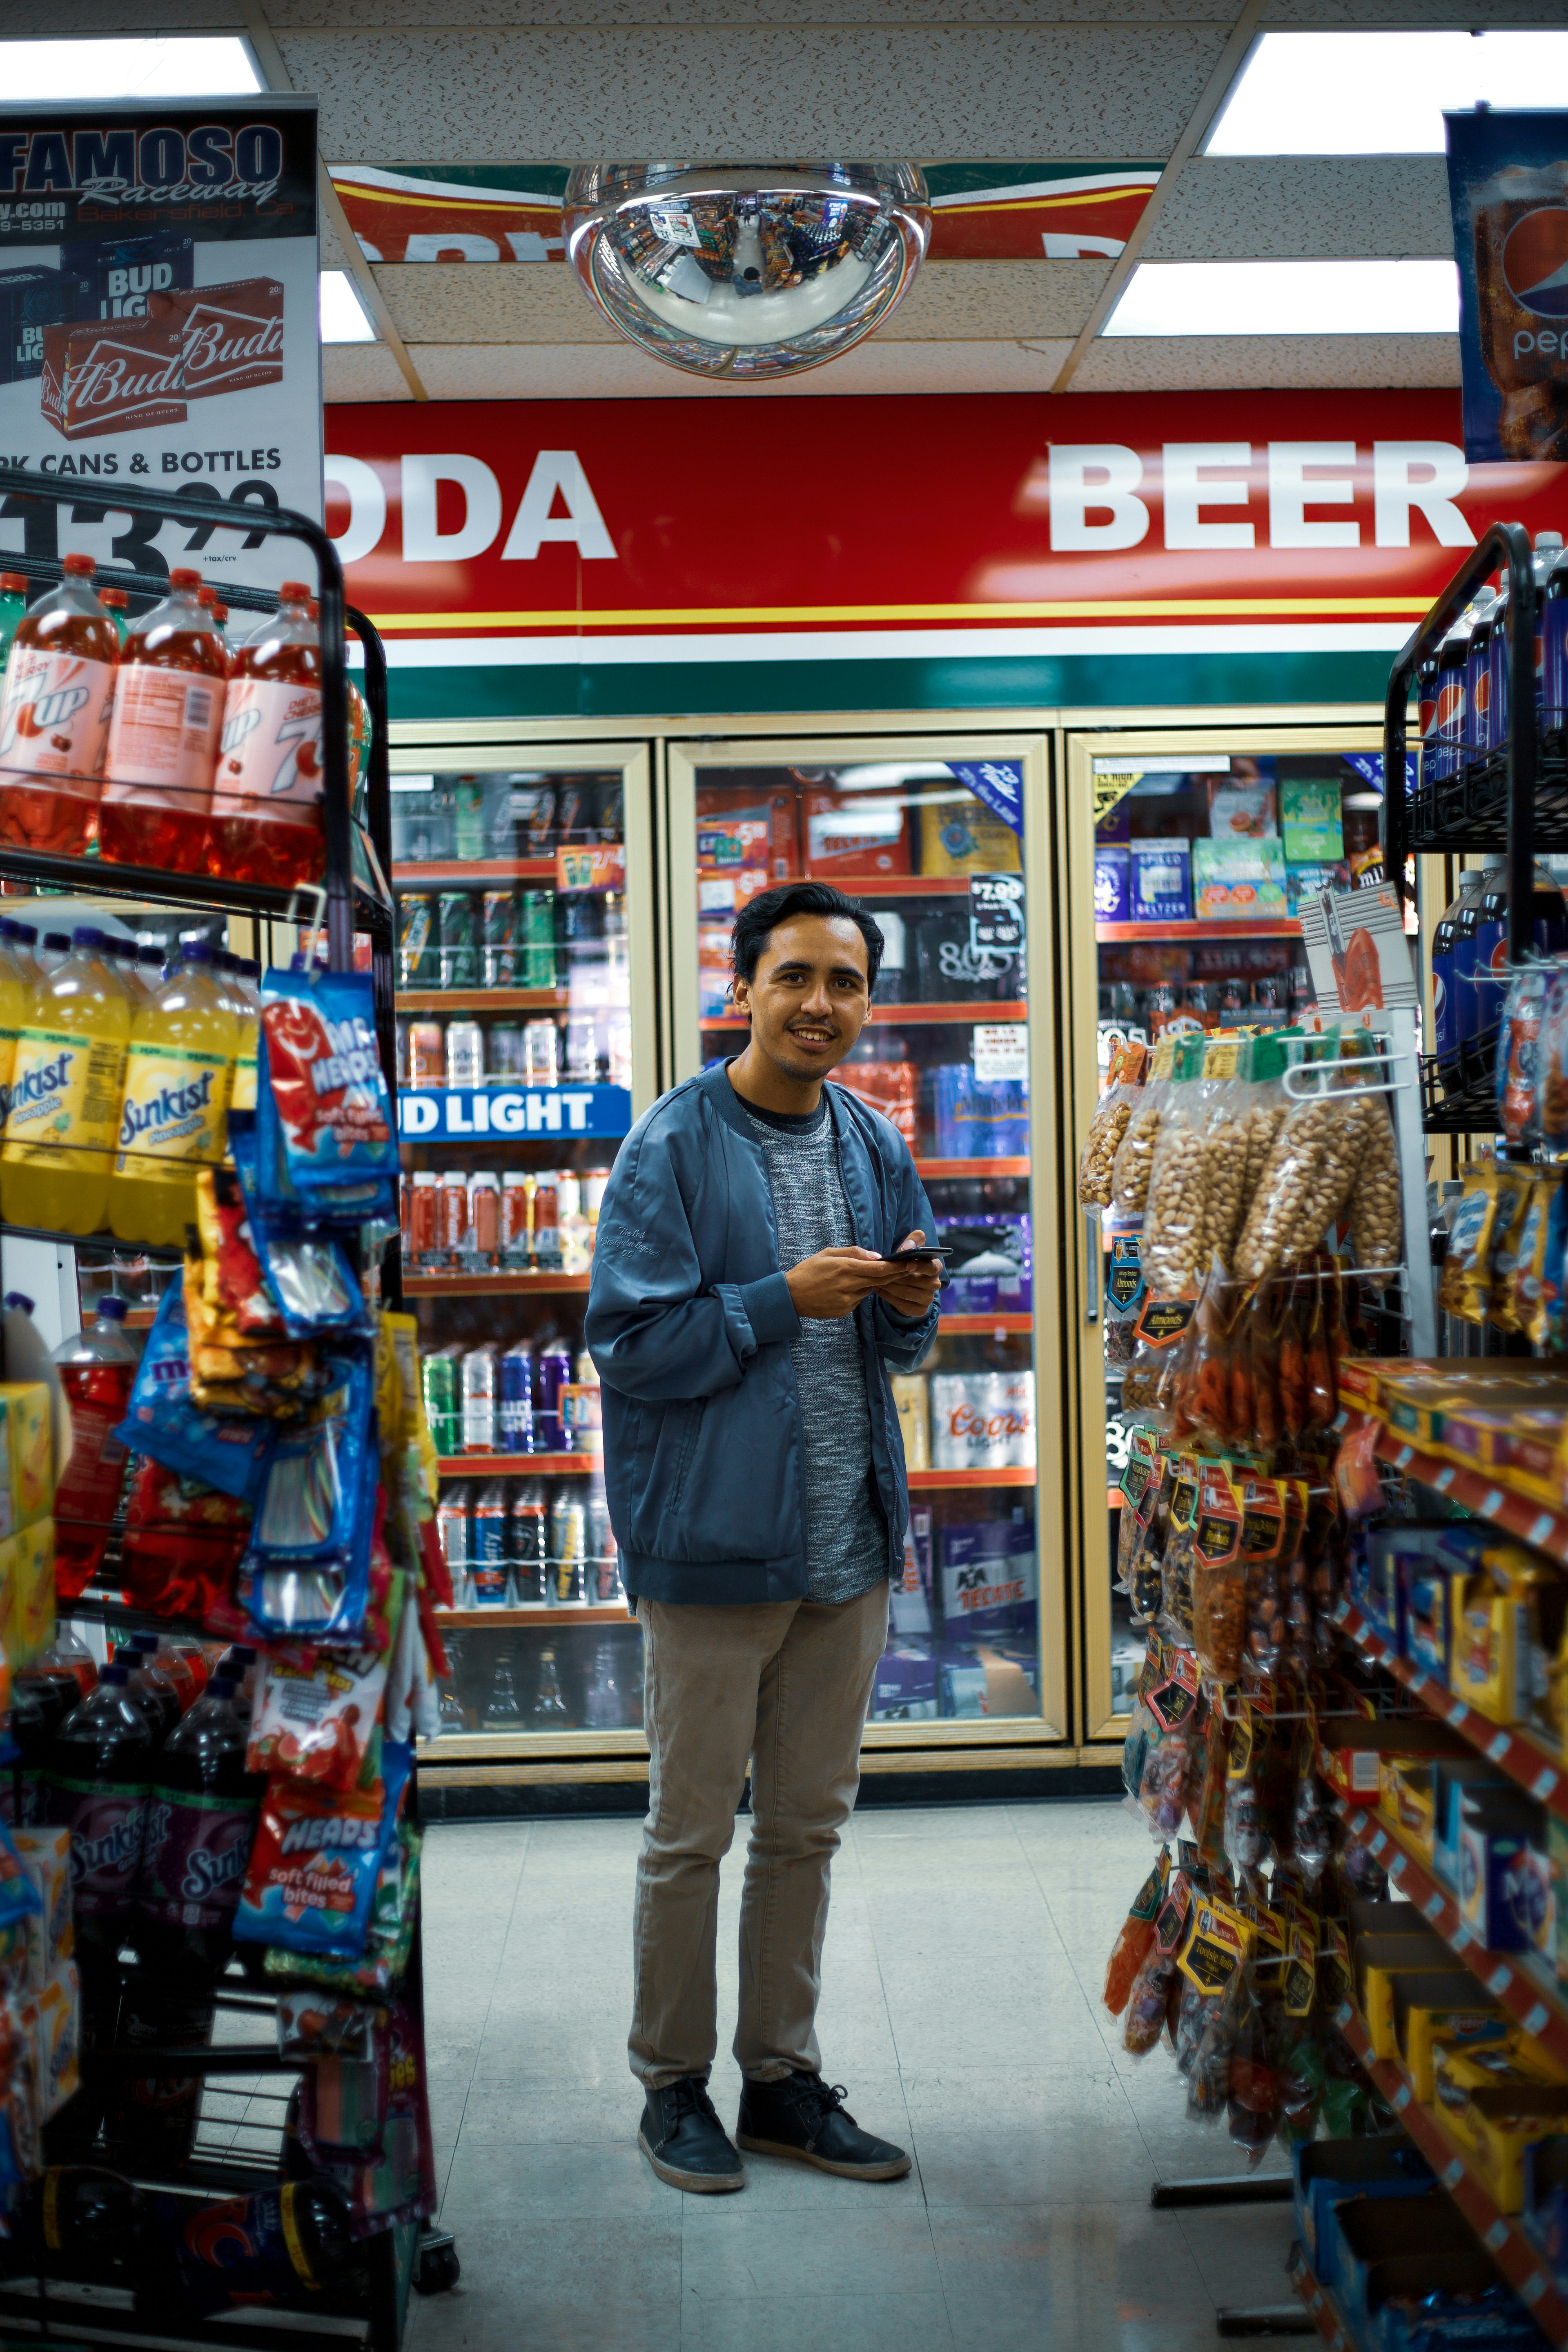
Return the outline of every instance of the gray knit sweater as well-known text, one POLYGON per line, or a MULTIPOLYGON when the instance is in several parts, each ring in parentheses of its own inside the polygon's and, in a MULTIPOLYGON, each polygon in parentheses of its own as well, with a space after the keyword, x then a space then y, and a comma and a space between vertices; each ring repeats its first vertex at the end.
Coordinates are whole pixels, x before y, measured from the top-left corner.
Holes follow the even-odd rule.
MULTIPOLYGON (((869 1414, 860 1334, 855 1315, 835 1319, 803 1318, 791 1349, 801 1410, 806 1505, 809 1597, 815 1602, 843 1603, 870 1590, 888 1576, 886 1524, 875 1495, 871 1470, 869 1414)), ((823 1100, 816 1114, 799 1118, 743 1106, 762 1145, 778 1229, 780 1267, 784 1272, 823 1249, 851 1246, 855 1241, 827 1103, 823 1100)))

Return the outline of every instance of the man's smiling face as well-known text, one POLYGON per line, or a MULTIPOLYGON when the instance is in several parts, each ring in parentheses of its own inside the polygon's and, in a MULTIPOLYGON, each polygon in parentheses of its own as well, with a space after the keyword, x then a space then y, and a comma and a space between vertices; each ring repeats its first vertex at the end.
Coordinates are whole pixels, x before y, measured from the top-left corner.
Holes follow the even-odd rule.
POLYGON ((781 922, 772 930, 751 982, 736 979, 733 992, 737 1009, 751 1014, 752 1045, 795 1083, 818 1080, 848 1055, 870 1011, 867 944, 858 924, 847 918, 801 914, 781 922))

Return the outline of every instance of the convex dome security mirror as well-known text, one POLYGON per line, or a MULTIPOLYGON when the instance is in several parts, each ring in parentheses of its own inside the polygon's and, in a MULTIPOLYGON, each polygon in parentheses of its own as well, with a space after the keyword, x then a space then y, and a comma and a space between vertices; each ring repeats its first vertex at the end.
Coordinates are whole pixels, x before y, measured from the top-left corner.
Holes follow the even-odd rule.
POLYGON ((841 355, 883 322, 907 290, 926 251, 931 226, 924 179, 913 164, 817 163, 777 167, 599 163, 576 167, 564 196, 567 255, 590 296, 622 335, 685 373, 731 381, 764 381, 801 373, 841 355))

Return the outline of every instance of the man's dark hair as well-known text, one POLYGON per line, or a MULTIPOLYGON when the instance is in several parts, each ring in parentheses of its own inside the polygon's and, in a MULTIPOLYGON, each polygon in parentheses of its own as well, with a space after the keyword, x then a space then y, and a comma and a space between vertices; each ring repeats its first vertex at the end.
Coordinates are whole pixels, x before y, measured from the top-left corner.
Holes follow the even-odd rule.
POLYGON ((736 918, 732 929, 731 949, 734 976, 749 982, 754 979, 759 959, 775 926, 802 915, 847 919, 858 926, 867 945, 868 992, 874 990, 885 948, 884 934, 868 912, 831 886, 821 881, 799 880, 776 887, 749 900, 736 918))

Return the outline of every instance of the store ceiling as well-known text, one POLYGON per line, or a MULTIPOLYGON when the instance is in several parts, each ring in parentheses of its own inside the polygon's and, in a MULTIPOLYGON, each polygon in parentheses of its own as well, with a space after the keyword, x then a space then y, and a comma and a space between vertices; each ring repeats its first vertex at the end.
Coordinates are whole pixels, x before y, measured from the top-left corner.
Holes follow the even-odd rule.
MULTIPOLYGON (((1563 0, 834 0, 830 22, 773 0, 54 0, 50 34, 247 32, 268 79, 321 98, 322 152, 338 164, 444 167, 685 154, 745 160, 813 153, 1077 163, 1094 171, 1141 158, 1166 165, 1141 257, 1146 260, 1447 257, 1451 253, 1445 168, 1440 156, 1222 158, 1194 153, 1258 31, 1272 28, 1559 27, 1563 0)), ((1443 333, 1123 338, 1089 336, 1117 265, 1108 258, 931 262, 886 328, 835 364, 767 390, 699 383, 621 342, 559 264, 365 263, 328 227, 323 267, 356 266, 384 329, 378 342, 328 347, 328 400, 666 396, 753 399, 784 394, 1457 385, 1457 339, 1443 333)), ((0 0, 0 36, 37 34, 37 0, 0 0)))

